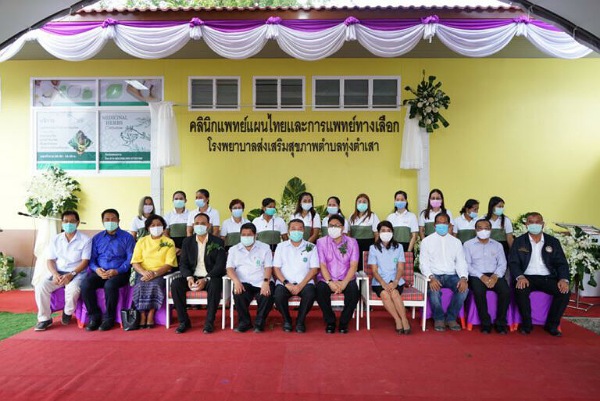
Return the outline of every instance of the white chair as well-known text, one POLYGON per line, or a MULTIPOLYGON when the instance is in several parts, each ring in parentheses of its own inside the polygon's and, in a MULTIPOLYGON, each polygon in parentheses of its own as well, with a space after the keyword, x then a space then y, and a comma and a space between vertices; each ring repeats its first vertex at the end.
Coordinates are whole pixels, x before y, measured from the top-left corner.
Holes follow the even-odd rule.
MULTIPOLYGON (((171 307, 174 303, 170 289, 173 280, 182 277, 180 272, 176 272, 164 276, 166 285, 165 292, 167 301, 166 310, 166 322, 165 326, 168 330, 170 326, 171 311, 171 307)), ((231 289, 230 288, 230 281, 225 275, 223 278, 223 285, 222 296, 219 304, 222 309, 222 329, 225 329, 226 317, 226 310, 227 304, 230 300, 231 289)), ((186 305, 207 305, 207 291, 203 290, 204 291, 187 291, 186 296, 186 305)))

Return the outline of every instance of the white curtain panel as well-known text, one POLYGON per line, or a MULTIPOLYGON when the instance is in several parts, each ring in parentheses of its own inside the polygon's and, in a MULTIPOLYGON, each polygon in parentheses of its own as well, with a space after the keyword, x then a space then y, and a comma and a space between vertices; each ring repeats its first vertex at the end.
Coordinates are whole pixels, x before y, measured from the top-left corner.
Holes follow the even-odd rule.
POLYGON ((173 104, 170 102, 155 102, 149 103, 152 123, 151 130, 152 140, 156 142, 156 155, 152 159, 152 168, 163 167, 180 165, 180 152, 179 141, 175 116, 173 109, 173 104))
POLYGON ((422 135, 428 135, 424 128, 419 127, 417 118, 409 118, 410 113, 408 108, 406 108, 406 112, 403 135, 402 144, 400 166, 401 169, 423 169, 423 148, 422 135))

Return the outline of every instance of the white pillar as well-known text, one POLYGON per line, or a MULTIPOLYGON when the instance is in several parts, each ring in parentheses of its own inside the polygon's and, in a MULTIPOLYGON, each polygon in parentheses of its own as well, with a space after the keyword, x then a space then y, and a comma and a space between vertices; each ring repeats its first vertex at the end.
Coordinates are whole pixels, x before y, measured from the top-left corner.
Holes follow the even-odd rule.
POLYGON ((417 184, 419 207, 419 211, 423 210, 427 207, 429 191, 430 191, 430 147, 429 134, 425 130, 421 128, 420 130, 421 132, 423 148, 423 169, 418 170, 417 179, 417 184))
POLYGON ((154 159, 157 154, 157 142, 156 138, 151 138, 151 155, 150 188, 150 194, 153 199, 155 206, 155 212, 162 216, 164 215, 163 210, 164 203, 163 196, 163 167, 153 167, 157 164, 154 159))

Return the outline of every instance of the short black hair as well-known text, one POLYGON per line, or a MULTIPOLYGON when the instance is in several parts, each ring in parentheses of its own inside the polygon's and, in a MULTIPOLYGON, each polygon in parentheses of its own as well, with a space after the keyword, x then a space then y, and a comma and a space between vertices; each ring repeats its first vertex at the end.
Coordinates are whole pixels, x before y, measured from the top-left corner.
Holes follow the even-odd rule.
POLYGON ((330 216, 328 222, 331 222, 331 220, 336 220, 340 222, 343 227, 345 220, 343 216, 339 214, 335 214, 335 215, 330 216))
POLYGON ((443 212, 441 212, 435 216, 434 223, 438 223, 438 220, 443 217, 445 217, 447 221, 448 224, 450 224, 450 218, 448 214, 443 212))
POLYGON ((257 230, 255 225, 253 223, 249 222, 248 223, 244 223, 240 228, 240 232, 245 229, 249 229, 254 233, 252 234, 256 234, 257 230))
POLYGON ((208 214, 201 212, 202 213, 197 213, 194 217, 194 222, 198 216, 204 216, 207 220, 208 223, 210 223, 210 218, 208 214))
POLYGON ((490 228, 491 228, 491 222, 488 220, 484 218, 480 218, 482 219, 477 220, 474 227, 477 228, 477 226, 480 222, 484 222, 488 224, 489 224, 490 228))
POLYGON ((291 226, 291 224, 294 223, 301 223, 303 227, 303 229, 305 225, 303 220, 298 218, 294 218, 296 219, 292 219, 289 223, 288 226, 292 227, 291 226))
POLYGON ((173 199, 175 195, 179 194, 183 195, 184 198, 187 199, 186 193, 185 192, 181 190, 178 190, 174 192, 172 197, 173 199))
POLYGON ((206 197, 208 199, 210 199, 210 194, 208 190, 206 189, 200 189, 195 193, 200 193, 206 197))
POLYGON ((109 208, 104 210, 101 215, 101 219, 103 219, 105 215, 106 214, 110 213, 116 215, 116 216, 119 220, 120 218, 118 211, 115 209, 109 208))
POLYGON ((166 229, 167 225, 166 221, 165 220, 162 216, 158 215, 150 215, 146 220, 144 224, 145 224, 145 230, 149 232, 150 225, 151 225, 153 221, 158 220, 160 221, 163 227, 163 229, 166 229))
POLYGON ((75 216, 77 222, 81 221, 80 220, 80 218, 79 213, 73 210, 67 210, 61 213, 61 220, 66 216, 75 216))

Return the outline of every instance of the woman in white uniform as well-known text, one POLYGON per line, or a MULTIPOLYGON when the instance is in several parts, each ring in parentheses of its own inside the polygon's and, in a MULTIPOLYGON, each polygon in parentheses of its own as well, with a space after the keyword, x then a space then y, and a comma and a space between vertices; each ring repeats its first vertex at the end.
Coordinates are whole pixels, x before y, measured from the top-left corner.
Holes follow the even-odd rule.
POLYGON ((394 196, 394 212, 387 216, 387 220, 392 224, 394 236, 393 237, 394 241, 402 245, 403 251, 413 252, 419 230, 417 218, 415 214, 409 211, 408 206, 408 197, 406 191, 398 190, 394 196))
POLYGON ((176 249, 177 256, 179 257, 182 243, 184 238, 187 236, 186 229, 190 211, 185 208, 185 206, 187 199, 186 195, 184 191, 179 190, 174 192, 172 200, 173 202, 174 210, 166 214, 165 218, 167 225, 166 235, 173 239, 176 249))
POLYGON ((499 196, 492 196, 488 204, 488 210, 485 218, 491 222, 492 227, 491 238, 501 243, 505 251, 506 257, 514 240, 512 222, 504 213, 505 201, 499 196))
MULTIPOLYGON (((325 238, 328 234, 328 222, 330 217, 334 215, 338 214, 345 217, 341 210, 341 204, 340 199, 336 196, 332 196, 328 198, 327 205, 327 216, 322 219, 321 224, 321 236, 325 238)), ((348 219, 345 218, 343 232, 343 234, 349 234, 349 228, 348 219)))
POLYGON ((304 234, 303 239, 314 244, 319 237, 321 225, 321 219, 314 207, 313 197, 311 193, 303 192, 299 196, 295 212, 291 219, 301 219, 304 223, 304 234))
POLYGON ((265 198, 262 202, 262 215, 256 218, 251 222, 256 226, 257 232, 256 239, 269 245, 272 251, 276 250, 277 244, 288 239, 287 226, 284 220, 280 217, 276 216, 276 201, 271 198, 265 198))
POLYGON ((359 271, 363 270, 363 259, 362 255, 364 251, 368 251, 371 245, 373 245, 378 238, 378 233, 377 226, 380 221, 377 215, 371 211, 371 207, 370 200, 367 194, 362 193, 357 196, 355 203, 355 212, 349 217, 350 232, 350 236, 358 241, 359 249, 359 260, 358 269, 359 271))
POLYGON ((443 193, 438 189, 432 189, 429 194, 429 199, 427 208, 420 213, 419 218, 419 232, 421 240, 435 231, 435 217, 440 213, 446 213, 450 218, 450 224, 449 231, 452 232, 452 226, 454 222, 453 217, 450 211, 446 209, 443 193))
POLYGON ((226 250, 240 242, 240 230, 242 225, 250 221, 243 217, 243 213, 245 209, 245 203, 239 199, 233 199, 229 205, 229 209, 231 212, 231 217, 223 222, 220 233, 221 237, 225 244, 226 250))
POLYGON ((187 227, 187 236, 191 236, 194 235, 193 227, 195 217, 200 213, 204 213, 209 216, 209 222, 212 228, 210 233, 215 236, 219 236, 220 228, 220 215, 218 211, 210 206, 210 194, 208 190, 204 189, 199 189, 195 195, 195 204, 197 208, 191 211, 188 216, 187 227))
POLYGON ((453 235, 459 239, 463 244, 469 240, 476 237, 475 224, 478 219, 479 203, 476 199, 468 199, 460 211, 460 215, 454 220, 453 231, 453 235))
POLYGON ((140 201, 138 209, 138 214, 132 221, 130 232, 131 234, 136 240, 148 234, 148 232, 145 227, 145 222, 147 218, 151 215, 155 214, 155 208, 154 203, 152 197, 148 196, 144 196, 140 201))

